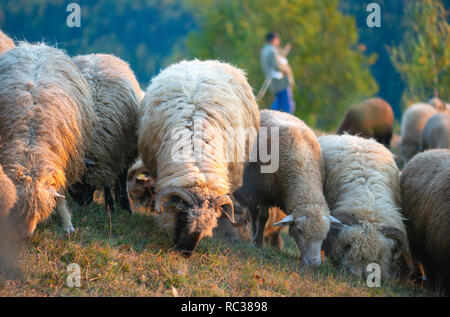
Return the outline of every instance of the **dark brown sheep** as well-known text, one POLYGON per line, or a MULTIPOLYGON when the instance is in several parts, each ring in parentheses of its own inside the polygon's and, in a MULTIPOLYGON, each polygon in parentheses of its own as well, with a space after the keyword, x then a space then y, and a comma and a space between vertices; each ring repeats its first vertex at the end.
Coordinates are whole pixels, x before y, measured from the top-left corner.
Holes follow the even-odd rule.
POLYGON ((346 133, 359 136, 365 138, 372 138, 389 148, 390 142, 392 136, 392 132, 394 120, 394 116, 391 106, 384 100, 380 98, 373 98, 364 101, 356 106, 347 111, 337 133, 339 135, 346 133))
POLYGON ((400 181, 404 215, 408 219, 406 223, 411 251, 414 257, 422 263, 428 280, 435 286, 439 285, 450 292, 450 174, 450 150, 444 149, 435 149, 418 154, 407 163, 401 175, 400 181))

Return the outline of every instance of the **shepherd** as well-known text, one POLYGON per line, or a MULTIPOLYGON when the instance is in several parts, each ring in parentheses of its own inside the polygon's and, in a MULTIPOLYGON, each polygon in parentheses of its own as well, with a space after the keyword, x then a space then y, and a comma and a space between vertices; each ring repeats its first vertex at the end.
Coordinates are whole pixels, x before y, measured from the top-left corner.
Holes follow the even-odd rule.
POLYGON ((270 31, 266 36, 266 43, 261 51, 260 58, 263 71, 266 79, 257 97, 258 100, 262 99, 268 87, 275 96, 275 99, 271 106, 271 109, 286 112, 292 114, 295 112, 295 104, 292 93, 292 87, 294 84, 294 79, 292 70, 286 57, 290 50, 291 46, 289 43, 282 49, 280 49, 281 40, 278 34, 270 31))

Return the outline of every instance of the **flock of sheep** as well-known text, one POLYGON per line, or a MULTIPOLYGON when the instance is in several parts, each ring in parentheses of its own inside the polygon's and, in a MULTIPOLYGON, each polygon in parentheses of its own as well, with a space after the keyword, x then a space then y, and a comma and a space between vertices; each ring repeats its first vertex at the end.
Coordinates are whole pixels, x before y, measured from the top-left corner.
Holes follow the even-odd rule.
POLYGON ((168 67, 155 77, 144 94, 128 64, 114 56, 99 54, 71 57, 61 50, 42 44, 15 43, 0 32, 0 218, 24 237, 32 235, 38 223, 46 219, 56 207, 67 234, 74 231, 65 195, 70 195, 79 205, 91 204, 95 190, 103 190, 106 208, 113 210, 116 204, 131 213, 130 202, 151 207, 157 214, 157 221, 173 238, 175 248, 189 257, 203 237, 215 235, 234 241, 249 239, 258 247, 266 242, 281 249, 280 227, 288 226, 305 266, 315 267, 322 262, 321 250, 336 266, 344 268, 356 276, 365 276, 368 263, 378 263, 383 279, 415 276, 422 265, 432 285, 450 290, 450 133, 449 106, 437 99, 410 107, 403 116, 401 150, 405 165, 401 174, 389 148, 392 135, 393 117, 391 106, 381 99, 370 99, 348 111, 336 135, 317 136, 303 121, 289 114, 259 109, 244 72, 226 63, 215 61, 183 61, 168 67), (263 154, 276 147, 278 167, 274 172, 264 173, 267 161, 263 154), (248 131, 246 135, 232 131, 248 131), (181 159, 173 159, 181 151, 181 159))

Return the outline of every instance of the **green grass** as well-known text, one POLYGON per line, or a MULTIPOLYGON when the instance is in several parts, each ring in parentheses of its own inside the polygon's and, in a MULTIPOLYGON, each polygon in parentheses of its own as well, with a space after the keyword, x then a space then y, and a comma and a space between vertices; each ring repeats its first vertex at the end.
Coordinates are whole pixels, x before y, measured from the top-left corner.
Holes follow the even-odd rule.
POLYGON ((172 296, 176 295, 183 296, 432 296, 436 295, 405 282, 383 283, 380 288, 368 288, 364 281, 358 280, 338 270, 325 261, 315 272, 304 268, 298 262, 294 243, 284 231, 285 248, 283 252, 268 248, 257 248, 248 243, 232 244, 216 239, 203 239, 193 256, 187 259, 172 249, 172 242, 167 234, 159 230, 153 215, 141 213, 128 214, 121 209, 110 215, 99 205, 94 203, 85 208, 78 207, 73 203, 69 203, 73 214, 73 222, 77 232, 68 238, 64 235, 57 216, 52 216, 48 221, 39 225, 33 237, 18 249, 19 267, 23 273, 16 280, 0 276, 0 296, 172 296), (66 282, 68 276, 67 267, 68 263, 78 263, 81 268, 81 288, 69 288, 66 282))

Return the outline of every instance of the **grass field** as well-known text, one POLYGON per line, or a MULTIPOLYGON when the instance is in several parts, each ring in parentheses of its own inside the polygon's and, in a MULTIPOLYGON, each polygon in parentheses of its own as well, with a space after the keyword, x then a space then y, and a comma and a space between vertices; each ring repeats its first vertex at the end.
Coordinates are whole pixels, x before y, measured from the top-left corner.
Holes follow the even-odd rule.
POLYGON ((33 237, 18 248, 20 275, 16 280, 0 276, 0 296, 273 296, 436 296, 425 290, 414 288, 412 284, 398 281, 390 284, 384 282, 380 288, 368 288, 364 281, 360 281, 332 267, 327 261, 314 272, 300 267, 293 241, 284 233, 285 247, 283 252, 268 248, 258 249, 249 243, 233 244, 215 239, 203 239, 194 255, 187 260, 174 251, 169 237, 166 233, 159 231, 152 215, 141 213, 128 214, 121 209, 110 215, 99 205, 94 203, 85 208, 78 207, 70 202, 76 233, 69 237, 64 235, 56 215, 38 227, 33 237), (81 268, 81 287, 68 287, 66 281, 69 273, 66 266, 70 263, 77 263, 81 268))

